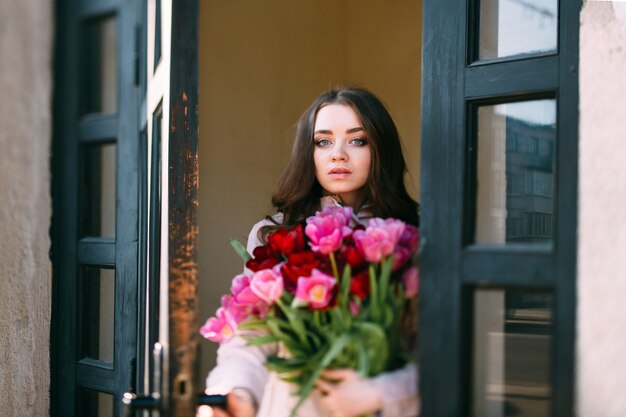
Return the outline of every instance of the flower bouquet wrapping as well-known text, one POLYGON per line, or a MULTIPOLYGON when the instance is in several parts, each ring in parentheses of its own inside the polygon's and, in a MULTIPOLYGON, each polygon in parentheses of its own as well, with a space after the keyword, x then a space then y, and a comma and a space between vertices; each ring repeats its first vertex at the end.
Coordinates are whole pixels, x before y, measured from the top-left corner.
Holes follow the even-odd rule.
POLYGON ((299 225, 291 229, 282 228, 268 235, 267 244, 255 248, 251 258, 241 245, 238 252, 246 259, 247 273, 238 275, 232 280, 231 293, 222 297, 221 306, 214 317, 209 318, 200 331, 205 338, 220 343, 238 335, 247 339, 249 345, 280 343, 288 354, 268 356, 266 366, 280 375, 283 380, 296 384, 299 399, 291 413, 292 417, 311 392, 325 368, 352 368, 367 377, 400 368, 410 359, 401 341, 401 320, 405 307, 418 292, 419 272, 415 264, 415 257, 419 243, 419 230, 399 220, 372 218, 367 227, 361 225, 351 226, 352 209, 348 207, 332 207, 308 218, 305 226, 299 225))

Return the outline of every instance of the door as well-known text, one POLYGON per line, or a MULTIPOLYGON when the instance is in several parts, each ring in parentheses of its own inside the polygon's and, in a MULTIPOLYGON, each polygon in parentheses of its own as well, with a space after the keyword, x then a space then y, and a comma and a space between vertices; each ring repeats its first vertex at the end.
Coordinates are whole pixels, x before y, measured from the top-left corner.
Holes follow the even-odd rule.
POLYGON ((425 243, 421 259, 422 281, 420 344, 421 348, 421 391, 424 416, 571 416, 574 402, 574 335, 575 323, 578 106, 577 68, 580 1, 446 0, 424 3, 421 219, 425 243))
POLYGON ((194 416, 197 387, 194 375, 197 345, 196 263, 195 256, 197 198, 197 1, 155 2, 108 0, 57 0, 57 43, 56 47, 53 182, 53 326, 51 346, 52 376, 51 416, 120 416, 130 408, 122 403, 124 392, 139 394, 143 403, 160 416, 194 416))
POLYGON ((52 375, 51 416, 120 416, 119 396, 134 383, 137 344, 138 184, 138 129, 140 94, 136 41, 139 32, 140 2, 108 0, 60 0, 57 4, 57 40, 55 76, 53 160, 53 325, 51 349, 52 375))

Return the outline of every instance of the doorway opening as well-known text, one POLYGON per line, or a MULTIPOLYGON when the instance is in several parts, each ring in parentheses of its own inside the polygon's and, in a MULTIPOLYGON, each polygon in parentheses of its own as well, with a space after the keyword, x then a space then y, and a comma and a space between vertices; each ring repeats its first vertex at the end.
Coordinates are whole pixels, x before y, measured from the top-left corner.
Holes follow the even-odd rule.
MULTIPOLYGON (((389 3, 378 0, 328 0, 312 2, 284 2, 279 0, 227 2, 209 0, 201 3, 199 37, 199 224, 200 230, 198 243, 200 322, 212 315, 219 306, 221 294, 228 292, 231 278, 242 271, 242 263, 228 242, 233 237, 245 243, 251 226, 271 211, 270 198, 290 153, 297 119, 315 97, 331 87, 353 85, 368 88, 383 100, 395 121, 401 136, 409 172, 406 182, 409 192, 419 201, 422 0, 402 0, 389 3)), ((202 339, 201 374, 203 378, 214 365, 217 344, 202 339)))

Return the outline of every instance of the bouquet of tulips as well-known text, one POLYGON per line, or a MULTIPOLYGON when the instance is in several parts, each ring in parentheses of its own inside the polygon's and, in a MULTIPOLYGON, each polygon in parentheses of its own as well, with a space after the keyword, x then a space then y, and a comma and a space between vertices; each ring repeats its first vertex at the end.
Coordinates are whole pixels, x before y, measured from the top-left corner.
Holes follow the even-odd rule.
POLYGON ((308 218, 305 226, 299 225, 291 229, 281 228, 268 236, 267 244, 256 248, 251 256, 240 246, 240 253, 246 260, 247 273, 238 275, 232 280, 231 293, 222 297, 221 306, 214 317, 209 318, 200 331, 205 338, 220 343, 238 335, 247 338, 249 345, 281 343, 288 353, 268 357, 266 365, 283 379, 298 385, 299 400, 292 412, 292 416, 313 389, 316 381, 325 368, 349 368, 357 370, 362 376, 372 376, 404 366, 409 357, 402 347, 400 323, 405 305, 418 293, 419 273, 414 261, 419 243, 419 230, 399 220, 372 218, 367 227, 360 225, 352 226, 352 209, 348 207, 331 207, 308 218))

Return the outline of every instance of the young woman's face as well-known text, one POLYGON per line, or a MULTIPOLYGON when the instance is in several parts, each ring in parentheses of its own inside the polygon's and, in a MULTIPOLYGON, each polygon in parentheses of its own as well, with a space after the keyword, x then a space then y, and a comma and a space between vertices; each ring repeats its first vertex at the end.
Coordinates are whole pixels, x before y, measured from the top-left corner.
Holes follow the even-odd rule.
POLYGON ((371 160, 371 151, 367 136, 360 119, 353 109, 347 105, 337 104, 332 104, 321 108, 317 114, 314 129, 314 161, 317 180, 325 191, 330 194, 339 196, 345 204, 355 207, 362 203, 365 197, 366 190, 365 186, 369 176, 371 160))

